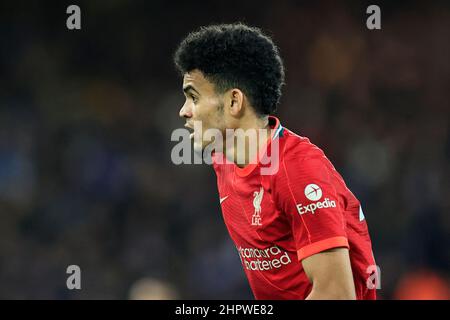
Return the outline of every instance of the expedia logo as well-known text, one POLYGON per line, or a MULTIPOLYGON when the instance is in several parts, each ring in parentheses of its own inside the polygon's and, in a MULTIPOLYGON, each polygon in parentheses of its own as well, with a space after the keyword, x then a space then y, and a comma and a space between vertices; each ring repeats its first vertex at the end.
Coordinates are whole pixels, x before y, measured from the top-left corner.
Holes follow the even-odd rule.
POLYGON ((303 204, 298 204, 297 207, 297 209, 300 215, 301 215, 308 212, 314 213, 316 209, 327 208, 332 207, 336 207, 336 205, 335 201, 324 198, 326 199, 322 202, 318 202, 310 204, 306 206, 301 205, 303 204))
POLYGON ((318 185, 314 184, 310 184, 305 187, 304 193, 307 198, 312 201, 319 201, 322 196, 322 191, 320 187, 318 185))
POLYGON ((336 207, 336 202, 327 198, 325 198, 323 202, 318 201, 322 196, 322 190, 318 185, 314 184, 310 184, 305 187, 304 193, 307 198, 312 201, 317 201, 312 203, 305 206, 301 204, 297 204, 297 209, 300 215, 309 212, 314 214, 316 209, 327 208, 332 207, 336 207))

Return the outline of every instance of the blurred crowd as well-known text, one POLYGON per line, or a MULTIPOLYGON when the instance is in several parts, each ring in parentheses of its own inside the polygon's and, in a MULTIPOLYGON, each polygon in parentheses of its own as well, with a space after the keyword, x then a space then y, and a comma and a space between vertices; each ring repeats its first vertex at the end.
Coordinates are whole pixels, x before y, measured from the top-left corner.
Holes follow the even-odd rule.
POLYGON ((380 4, 382 15, 382 29, 371 31, 366 28, 366 8, 369 3, 324 1, 307 4, 295 1, 255 1, 185 2, 115 0, 79 2, 82 14, 82 30, 70 31, 66 29, 66 7, 72 3, 56 2, 51 5, 17 1, 0 5, 0 298, 63 299, 124 299, 169 298, 252 299, 237 252, 227 233, 221 214, 213 169, 205 165, 174 165, 171 161, 171 132, 184 124, 177 114, 184 100, 181 90, 181 79, 173 67, 172 56, 177 44, 190 31, 209 23, 242 21, 263 28, 278 45, 286 67, 286 87, 277 114, 284 126, 306 137, 323 149, 362 204, 371 235, 376 260, 381 269, 380 299, 450 298, 450 130, 450 8, 442 1, 380 4), (82 289, 70 291, 66 286, 66 267, 73 264, 81 267, 82 289))

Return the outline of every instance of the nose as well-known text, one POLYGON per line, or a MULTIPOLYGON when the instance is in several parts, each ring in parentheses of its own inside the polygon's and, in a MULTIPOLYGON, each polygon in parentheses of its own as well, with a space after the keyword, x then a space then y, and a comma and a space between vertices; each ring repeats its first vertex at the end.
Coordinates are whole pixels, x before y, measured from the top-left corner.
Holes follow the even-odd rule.
POLYGON ((191 118, 192 116, 192 112, 191 108, 190 108, 188 103, 185 103, 181 109, 180 108, 179 116, 183 118, 191 118))

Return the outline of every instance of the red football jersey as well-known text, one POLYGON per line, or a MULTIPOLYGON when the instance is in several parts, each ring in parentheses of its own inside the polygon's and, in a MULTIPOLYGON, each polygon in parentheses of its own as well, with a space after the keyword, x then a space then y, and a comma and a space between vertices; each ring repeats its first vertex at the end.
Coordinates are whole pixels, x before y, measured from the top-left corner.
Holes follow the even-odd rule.
POLYGON ((220 153, 214 154, 214 165, 224 221, 231 237, 235 244, 251 288, 256 299, 306 299, 312 288, 302 267, 301 260, 322 251, 338 247, 347 247, 349 251, 357 299, 376 299, 376 290, 366 285, 375 265, 368 229, 359 201, 346 186, 344 181, 320 148, 311 143, 307 138, 299 136, 281 126, 277 118, 269 116, 269 123, 274 133, 264 150, 267 161, 273 153, 278 151, 278 157, 273 157, 271 166, 278 168, 269 174, 261 169, 270 165, 263 161, 240 168, 233 163, 223 163, 224 156, 220 153), (277 148, 271 148, 276 142, 277 148))

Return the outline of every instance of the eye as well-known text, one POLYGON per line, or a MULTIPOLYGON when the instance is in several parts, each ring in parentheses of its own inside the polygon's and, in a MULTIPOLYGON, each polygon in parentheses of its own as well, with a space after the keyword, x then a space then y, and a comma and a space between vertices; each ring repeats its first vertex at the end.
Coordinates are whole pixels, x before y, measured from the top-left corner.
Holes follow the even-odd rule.
POLYGON ((198 99, 196 96, 192 95, 190 95, 191 98, 194 103, 195 103, 199 100, 198 99))

